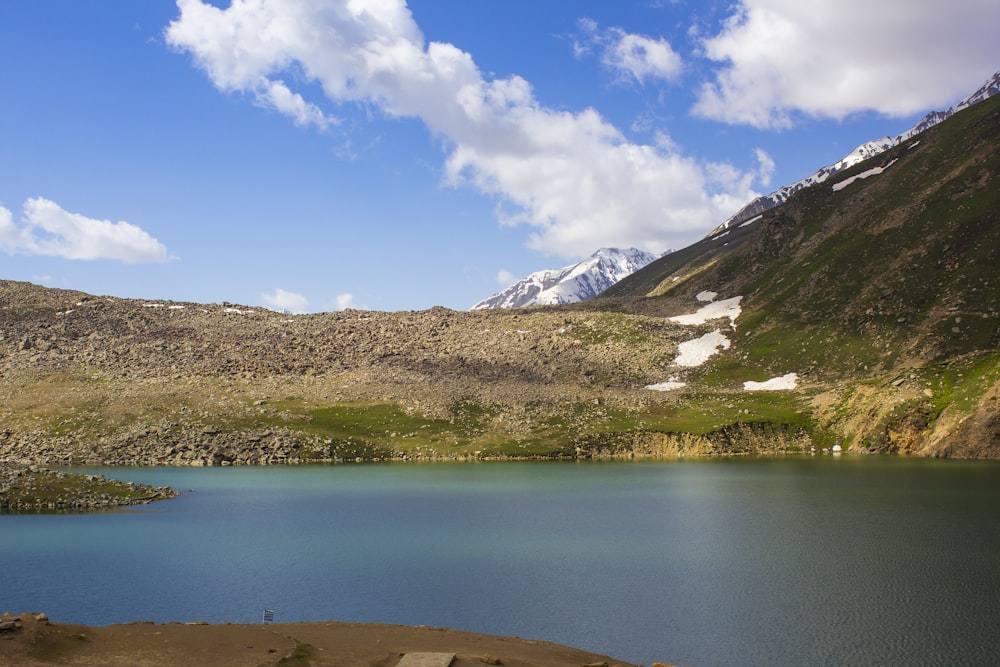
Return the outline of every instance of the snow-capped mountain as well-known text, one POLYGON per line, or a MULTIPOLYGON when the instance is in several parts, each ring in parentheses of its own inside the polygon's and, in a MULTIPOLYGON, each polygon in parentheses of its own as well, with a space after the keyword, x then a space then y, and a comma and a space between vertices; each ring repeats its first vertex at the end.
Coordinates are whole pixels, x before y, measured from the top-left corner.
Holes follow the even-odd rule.
POLYGON ((755 199, 712 231, 709 236, 715 236, 734 226, 741 224, 784 202, 794 193, 801 189, 825 181, 831 176, 864 160, 886 151, 950 117, 955 113, 992 96, 1000 93, 1000 70, 975 91, 957 104, 944 111, 933 111, 924 116, 917 124, 894 138, 886 137, 867 142, 859 146, 846 156, 834 164, 823 167, 810 176, 791 184, 785 186, 768 195, 755 199))
POLYGON ((535 305, 551 305, 578 302, 595 296, 620 280, 655 260, 660 256, 632 248, 624 250, 613 248, 602 248, 586 259, 578 263, 558 269, 546 269, 533 273, 500 292, 475 304, 472 309, 488 309, 511 308, 535 305))

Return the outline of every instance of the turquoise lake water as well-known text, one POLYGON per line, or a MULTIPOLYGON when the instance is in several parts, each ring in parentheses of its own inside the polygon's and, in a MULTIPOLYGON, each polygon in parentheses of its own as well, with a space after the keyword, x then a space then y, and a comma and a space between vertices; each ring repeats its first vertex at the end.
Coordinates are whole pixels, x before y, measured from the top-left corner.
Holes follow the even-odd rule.
POLYGON ((139 509, 88 515, 21 515, 0 517, 0 559, 5 565, 0 601, 4 611, 44 611, 56 621, 101 624, 138 620, 260 623, 262 608, 274 608, 276 622, 335 620, 431 625, 556 641, 649 666, 654 660, 690 665, 1000 665, 1000 464, 849 456, 636 463, 401 464, 248 468, 150 468, 98 470, 109 477, 175 486, 183 497, 139 509))

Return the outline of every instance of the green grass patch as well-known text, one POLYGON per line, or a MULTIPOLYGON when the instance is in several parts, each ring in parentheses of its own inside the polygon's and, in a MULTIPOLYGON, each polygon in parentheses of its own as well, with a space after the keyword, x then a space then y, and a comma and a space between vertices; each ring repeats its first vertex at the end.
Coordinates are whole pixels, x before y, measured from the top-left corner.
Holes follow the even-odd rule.
POLYGON ((982 355, 964 362, 945 365, 932 365, 921 370, 920 374, 923 381, 929 384, 933 393, 933 401, 934 411, 931 418, 935 418, 948 406, 964 411, 970 411, 981 401, 986 392, 1000 380, 1000 350, 982 355))
POLYGON ((315 653, 315 647, 306 643, 296 641, 295 647, 291 653, 281 658, 277 664, 286 667, 309 667, 312 663, 312 659, 315 653))
POLYGON ((643 420, 650 430, 703 435, 733 424, 748 422, 766 422, 805 428, 811 427, 811 420, 800 399, 790 392, 777 391, 773 392, 735 392, 731 393, 693 392, 686 396, 683 404, 662 411, 650 411, 643 420))
POLYGON ((728 355, 720 355, 712 359, 703 366, 704 370, 698 381, 699 386, 711 388, 718 388, 732 386, 741 386, 743 382, 751 380, 758 381, 767 379, 768 375, 759 369, 745 364, 735 357, 728 355))
POLYGON ((611 342, 629 345, 636 345, 648 342, 650 338, 646 322, 636 316, 618 313, 601 312, 595 313, 594 317, 583 322, 578 323, 568 330, 565 335, 586 345, 597 345, 611 342))

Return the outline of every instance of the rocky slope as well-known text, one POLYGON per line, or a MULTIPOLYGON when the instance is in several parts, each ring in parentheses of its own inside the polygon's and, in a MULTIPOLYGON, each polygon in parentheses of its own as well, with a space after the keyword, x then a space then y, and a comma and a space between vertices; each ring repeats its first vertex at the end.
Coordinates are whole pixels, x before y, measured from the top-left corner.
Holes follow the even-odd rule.
POLYGON ((292 317, 265 310, 233 306, 146 302, 95 296, 0 280, 0 458, 38 464, 62 463, 212 465, 326 460, 551 456, 577 456, 577 443, 610 430, 632 430, 650 410, 660 410, 676 401, 643 388, 661 379, 691 329, 652 315, 551 309, 457 312, 439 308, 421 312, 391 313, 353 311, 292 317))

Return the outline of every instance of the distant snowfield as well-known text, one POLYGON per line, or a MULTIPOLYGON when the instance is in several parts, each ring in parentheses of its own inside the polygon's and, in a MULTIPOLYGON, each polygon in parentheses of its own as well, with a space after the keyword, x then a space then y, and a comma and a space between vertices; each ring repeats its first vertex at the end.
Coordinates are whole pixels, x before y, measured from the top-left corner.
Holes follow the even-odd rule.
POLYGON ((838 183, 834 183, 832 186, 833 191, 838 191, 848 186, 858 180, 867 178, 874 175, 878 175, 882 173, 896 162, 898 159, 894 159, 883 167, 875 167, 838 183))
POLYGON ((792 372, 782 376, 772 378, 762 382, 750 381, 744 382, 744 389, 748 391, 771 391, 796 389, 798 377, 796 373, 792 372))

